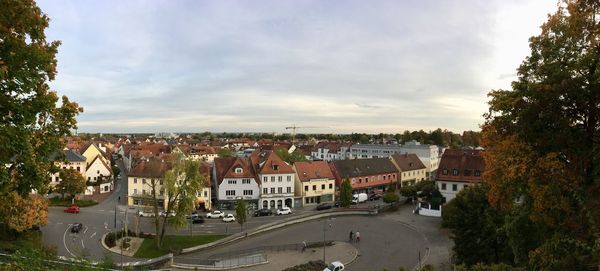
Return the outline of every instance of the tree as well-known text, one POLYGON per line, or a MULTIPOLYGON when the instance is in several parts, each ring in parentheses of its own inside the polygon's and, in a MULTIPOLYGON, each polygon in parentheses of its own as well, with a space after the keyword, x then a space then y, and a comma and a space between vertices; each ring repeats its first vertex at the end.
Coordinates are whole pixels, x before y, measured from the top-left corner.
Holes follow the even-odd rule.
MULTIPOLYGON (((504 213, 515 213, 516 209, 526 210, 526 214, 518 216, 517 223, 536 226, 534 232, 542 232, 526 244, 515 240, 513 250, 527 254, 521 255, 529 264, 529 268, 540 270, 558 270, 566 266, 571 270, 583 270, 588 266, 599 266, 600 255, 600 199, 597 195, 600 188, 600 52, 600 3, 596 1, 563 1, 557 12, 549 16, 547 22, 543 24, 541 34, 530 39, 531 55, 525 59, 518 69, 518 78, 512 85, 512 90, 494 90, 489 93, 490 101, 482 136, 482 145, 485 149, 486 170, 483 178, 490 184, 489 202, 504 213)), ((524 231, 533 229, 514 229, 511 239, 526 235, 524 231)))
POLYGON ((165 203, 167 207, 166 214, 163 218, 162 227, 158 240, 158 247, 162 247, 167 224, 177 227, 182 227, 187 225, 187 221, 185 215, 191 213, 194 209, 197 196, 202 190, 204 183, 204 176, 200 174, 200 166, 198 161, 189 160, 185 160, 182 154, 174 152, 172 160, 172 168, 166 172, 163 179, 164 183, 165 203), (168 215, 172 213, 176 214, 172 218, 168 215))
POLYGON ((400 194, 405 197, 415 199, 417 195, 417 189, 414 187, 416 186, 402 186, 400 189, 400 194))
POLYGON ((47 224, 48 210, 48 201, 42 197, 36 194, 27 195, 23 197, 14 191, 7 194, 4 199, 0 202, 0 219, 11 229, 17 232, 22 232, 31 228, 34 226, 38 226, 47 224))
POLYGON ((237 199, 236 214, 237 217, 236 218, 238 224, 240 224, 240 230, 242 230, 243 226, 247 219, 246 214, 246 205, 245 201, 241 199, 237 199))
POLYGON ((225 157, 232 157, 233 155, 233 153, 231 149, 227 148, 221 148, 218 153, 218 157, 224 158, 225 157))
POLYGON ((113 167, 111 168, 113 173, 116 179, 116 175, 117 177, 120 173, 120 168, 115 166, 111 166, 113 167))
POLYGON ((84 177, 80 173, 74 169, 61 169, 59 175, 61 180, 56 187, 57 191, 63 195, 63 198, 65 193, 70 195, 73 197, 77 194, 85 192, 86 186, 86 181, 84 177))
POLYGON ((56 92, 50 90, 47 82, 55 79, 57 61, 55 57, 60 41, 47 42, 44 31, 48 26, 49 19, 37 6, 33 0, 8 0, 0 2, 0 201, 5 201, 12 192, 16 192, 19 196, 26 197, 33 190, 44 193, 48 190, 49 179, 48 175, 54 165, 51 159, 53 153, 61 150, 63 145, 61 138, 70 134, 70 130, 76 128, 75 116, 83 109, 63 95, 59 108, 57 104, 59 98, 56 92))
POLYGON ((392 191, 389 191, 385 193, 383 197, 383 201, 386 203, 394 203, 399 201, 399 195, 392 191))
POLYGON ((275 150, 275 152, 281 159, 290 164, 292 164, 299 161, 306 161, 306 158, 303 152, 299 149, 294 150, 291 154, 286 149, 282 148, 281 148, 275 150))
POLYGON ((508 247, 506 234, 502 231, 503 219, 499 212, 490 206, 486 196, 489 189, 487 185, 481 184, 463 189, 457 196, 444 207, 443 216, 444 225, 453 229, 453 238, 455 245, 453 249, 458 262, 469 266, 479 262, 488 263, 499 263, 501 262, 512 263, 513 256, 511 251, 508 247))
POLYGON ((348 178, 345 178, 342 183, 340 191, 340 205, 343 207, 349 207, 351 203, 352 199, 352 188, 350 182, 348 178))

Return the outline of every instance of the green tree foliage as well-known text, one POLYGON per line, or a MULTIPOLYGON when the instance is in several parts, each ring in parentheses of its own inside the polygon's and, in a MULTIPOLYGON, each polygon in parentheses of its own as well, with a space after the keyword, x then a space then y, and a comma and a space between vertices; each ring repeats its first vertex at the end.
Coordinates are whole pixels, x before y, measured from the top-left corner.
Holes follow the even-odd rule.
POLYGON ((85 192, 86 186, 86 181, 84 177, 80 173, 74 169, 61 169, 59 175, 60 181, 56 187, 57 192, 63 194, 68 194, 73 197, 77 194, 85 192))
POLYGON ((518 225, 530 225, 535 228, 513 228, 509 236, 511 240, 524 236, 529 236, 528 242, 512 241, 513 250, 523 254, 518 255, 529 262, 529 268, 539 270, 584 270, 589 266, 598 266, 600 262, 600 181, 600 51, 600 2, 596 1, 562 1, 557 12, 549 16, 547 22, 543 24, 541 34, 530 39, 531 55, 525 59, 518 69, 518 79, 512 85, 512 90, 495 90, 490 92, 490 109, 483 127, 482 145, 485 149, 486 170, 484 178, 490 185, 489 201, 504 213, 514 214, 516 209, 526 211, 510 220, 518 225), (528 235, 531 231, 542 233, 538 235, 528 235))
POLYGON ((290 164, 292 164, 299 161, 306 161, 306 158, 303 152, 299 149, 294 150, 291 154, 286 149, 280 148, 275 150, 275 152, 281 159, 290 164))
POLYGON ((502 263, 498 264, 487 264, 479 263, 472 266, 468 267, 464 265, 460 265, 454 266, 454 271, 524 271, 527 270, 521 267, 514 267, 510 265, 502 263))
POLYGON ((514 258, 512 252, 509 247, 506 235, 502 229, 503 223, 503 217, 499 214, 497 210, 491 207, 487 199, 487 193, 489 189, 487 185, 483 184, 481 185, 471 186, 462 190, 455 199, 451 200, 444 208, 443 212, 443 221, 445 226, 452 228, 455 245, 453 249, 457 262, 469 266, 480 262, 485 263, 512 263, 514 258))
POLYGON ((233 151, 231 149, 227 148, 221 148, 218 153, 218 157, 224 158, 225 157, 232 157, 233 155, 233 151))
POLYGON ((116 176, 120 174, 120 168, 116 167, 117 166, 112 166, 111 168, 114 176, 115 176, 116 179, 116 176))
POLYGON ((185 215, 191 213, 194 209, 194 207, 197 196, 201 191, 204 185, 204 176, 200 174, 200 166, 198 161, 189 160, 185 160, 182 154, 174 153, 172 160, 172 168, 165 172, 163 189, 165 194, 165 202, 167 206, 166 214, 175 213, 173 217, 166 215, 162 218, 163 222, 160 226, 160 233, 157 243, 159 248, 162 246, 167 224, 177 227, 182 227, 188 225, 185 215))
POLYGON ((383 197, 383 201, 386 203, 394 203, 399 201, 399 197, 398 194, 392 191, 389 191, 385 193, 383 197))
POLYGON ((241 230, 243 229, 243 225, 246 221, 247 219, 247 215, 246 205, 245 201, 241 199, 237 199, 236 206, 236 220, 239 225, 240 223, 241 230))
POLYGON ((348 207, 351 205, 352 197, 352 188, 349 179, 347 179, 347 178, 343 180, 340 190, 340 205, 343 207, 348 207))
POLYGON ((59 108, 57 105, 59 98, 56 92, 50 90, 47 82, 55 79, 57 62, 55 57, 60 41, 46 42, 45 32, 49 19, 32 0, 8 0, 0 2, 0 201, 7 200, 9 194, 15 192, 21 197, 26 197, 33 190, 43 193, 48 191, 49 178, 48 174, 53 170, 52 154, 62 149, 62 137, 70 134, 70 130, 76 128, 75 116, 81 111, 80 107, 63 95, 59 108))
POLYGON ((402 186, 400 189, 400 194, 405 197, 410 198, 416 198, 417 194, 417 188, 416 190, 415 186, 402 186))

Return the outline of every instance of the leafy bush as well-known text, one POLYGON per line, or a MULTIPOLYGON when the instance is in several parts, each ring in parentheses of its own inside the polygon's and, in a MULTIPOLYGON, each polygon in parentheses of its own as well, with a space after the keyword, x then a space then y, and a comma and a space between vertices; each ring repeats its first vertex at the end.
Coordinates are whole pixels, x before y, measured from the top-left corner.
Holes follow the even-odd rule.
POLYGON ((392 192, 386 192, 383 197, 383 201, 386 203, 392 203, 397 202, 399 201, 399 197, 396 193, 392 192))

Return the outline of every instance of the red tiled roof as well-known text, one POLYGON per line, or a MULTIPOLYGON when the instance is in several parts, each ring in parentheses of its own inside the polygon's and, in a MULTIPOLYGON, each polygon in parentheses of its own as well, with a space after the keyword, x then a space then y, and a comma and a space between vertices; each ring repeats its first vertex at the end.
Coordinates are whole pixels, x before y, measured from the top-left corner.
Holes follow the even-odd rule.
POLYGON ((269 151, 264 151, 262 152, 257 152, 253 153, 250 157, 252 163, 256 170, 256 173, 261 174, 285 174, 294 173, 292 166, 288 164, 279 157, 275 152, 269 151))
POLYGON ((162 160, 158 159, 152 159, 148 160, 144 160, 139 162, 132 170, 128 175, 132 177, 143 177, 158 178, 162 178, 165 172, 171 168, 171 164, 162 160))
POLYGON ((437 180, 463 182, 478 182, 482 181, 482 176, 485 169, 485 163, 480 150, 471 150, 449 149, 451 150, 446 150, 442 156, 437 172, 437 180), (479 176, 475 176, 475 171, 479 171, 479 176), (454 170, 458 171, 458 175, 454 175, 454 170))
POLYGON ((297 162, 293 165, 298 175, 300 181, 304 182, 309 181, 312 179, 320 179, 324 178, 331 179, 336 179, 329 165, 326 161, 304 161, 300 162, 297 162))

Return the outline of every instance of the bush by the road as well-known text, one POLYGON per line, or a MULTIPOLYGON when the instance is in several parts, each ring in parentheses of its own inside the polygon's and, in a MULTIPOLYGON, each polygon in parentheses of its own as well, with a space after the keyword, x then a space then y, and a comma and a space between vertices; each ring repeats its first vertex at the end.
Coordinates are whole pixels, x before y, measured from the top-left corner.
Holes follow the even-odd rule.
POLYGON ((324 262, 320 260, 316 260, 318 261, 311 261, 307 263, 288 268, 287 268, 282 271, 320 271, 327 267, 326 266, 324 262))
POLYGON ((164 242, 162 248, 158 249, 156 246, 156 239, 144 239, 141 245, 133 257, 138 258, 155 258, 170 253, 174 253, 176 254, 183 249, 214 242, 227 236, 225 235, 196 235, 192 236, 186 235, 168 235, 164 237, 164 242))
MULTIPOLYGON (((57 206, 68 207, 72 205, 72 200, 68 198, 66 198, 54 197, 49 200, 49 206, 57 206)), ((99 204, 97 203, 99 202, 92 200, 75 200, 75 205, 79 206, 80 207, 87 207, 91 206, 99 204)))

